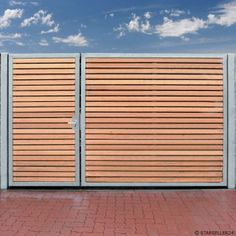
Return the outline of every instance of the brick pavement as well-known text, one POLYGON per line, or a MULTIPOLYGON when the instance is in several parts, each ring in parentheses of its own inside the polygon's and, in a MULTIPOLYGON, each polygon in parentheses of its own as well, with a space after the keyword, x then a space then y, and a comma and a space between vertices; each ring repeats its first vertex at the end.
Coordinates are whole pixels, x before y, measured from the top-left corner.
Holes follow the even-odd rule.
POLYGON ((201 232, 204 231, 218 231, 218 233, 226 231, 232 235, 236 236, 236 190, 224 190, 219 190, 98 190, 94 191, 76 190, 10 190, 0 192, 0 236, 14 235, 25 236, 106 236, 177 236, 214 235, 210 232, 201 232))

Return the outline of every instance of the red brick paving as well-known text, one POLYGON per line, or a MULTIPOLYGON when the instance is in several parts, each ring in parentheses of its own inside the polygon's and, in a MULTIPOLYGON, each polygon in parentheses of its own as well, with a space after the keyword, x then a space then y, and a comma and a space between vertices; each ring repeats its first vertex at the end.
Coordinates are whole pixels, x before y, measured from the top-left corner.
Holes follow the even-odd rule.
POLYGON ((57 190, 40 191, 34 190, 10 190, 0 192, 0 236, 14 235, 25 236, 120 236, 184 236, 207 235, 214 235, 204 231, 217 231, 218 234, 224 231, 230 231, 228 235, 232 235, 236 236, 236 190, 129 190, 85 191, 57 190))

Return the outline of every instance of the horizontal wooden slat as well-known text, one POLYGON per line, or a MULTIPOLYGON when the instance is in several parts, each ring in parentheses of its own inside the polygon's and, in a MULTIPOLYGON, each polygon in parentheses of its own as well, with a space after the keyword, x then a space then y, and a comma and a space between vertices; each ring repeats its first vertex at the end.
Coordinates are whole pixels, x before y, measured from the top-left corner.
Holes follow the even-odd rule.
MULTIPOLYGON (((109 128, 118 129, 128 128, 145 129, 153 129, 157 128, 164 129, 178 129, 205 129, 203 128, 210 129, 214 129, 212 128, 219 129, 223 129, 223 124, 202 124, 200 123, 184 124, 185 123, 179 124, 174 123, 170 124, 164 124, 166 123, 158 124, 143 123, 135 124, 130 124, 132 123, 127 124, 111 123, 113 124, 108 123, 104 124, 105 123, 97 123, 93 124, 89 123, 85 125, 87 129, 105 129, 109 128)), ((36 125, 35 124, 31 125, 32 124, 28 124, 20 125, 22 124, 17 124, 13 127, 25 128, 26 127, 36 127, 36 125)), ((53 124, 51 127, 49 124, 49 128, 54 126, 57 127, 57 126, 53 124)), ((63 125, 61 125, 61 128, 63 128, 63 125)), ((60 127, 59 125, 58 123, 58 127, 60 127)))
POLYGON ((122 134, 116 134, 112 133, 108 134, 96 134, 92 133, 94 134, 86 134, 86 139, 88 140, 93 139, 104 140, 108 139, 109 140, 145 140, 143 139, 151 140, 155 139, 156 140, 175 140, 173 139, 180 140, 184 140, 189 139, 196 140, 200 140, 204 139, 204 140, 208 139, 213 140, 217 139, 219 140, 223 139, 223 133, 221 134, 173 134, 157 134, 153 133, 145 134, 134 134, 130 133, 122 134))
MULTIPOLYGON (((14 86, 23 86, 23 85, 27 86, 31 86, 38 85, 36 86, 43 85, 41 86, 49 85, 53 86, 58 85, 74 85, 75 83, 75 81, 71 79, 72 80, 67 79, 67 80, 62 79, 60 80, 31 80, 33 81, 25 80, 18 80, 14 81, 14 86)), ((24 88, 27 89, 27 87, 24 88)))
POLYGON ((13 142, 14 145, 36 145, 34 144, 39 145, 62 145, 60 144, 69 145, 73 145, 75 144, 75 140, 71 139, 43 139, 45 140, 40 139, 36 140, 32 139, 28 140, 18 139, 14 139, 13 142))
POLYGON ((37 172, 39 171, 46 172, 50 171, 55 172, 71 172, 75 171, 75 167, 65 166, 67 167, 55 166, 57 167, 45 166, 42 167, 38 166, 22 166, 18 167, 14 166, 13 169, 14 171, 19 172, 17 171, 22 172, 26 172, 31 171, 31 172, 35 171, 37 172))
POLYGON ((198 79, 200 80, 205 79, 209 80, 212 79, 214 80, 219 79, 223 79, 223 75, 214 75, 208 74, 210 75, 200 74, 195 75, 193 74, 188 74, 190 75, 182 74, 86 74, 86 79, 103 79, 101 80, 108 79, 182 79, 192 79, 196 80, 198 79))
MULTIPOLYGON (((134 117, 128 118, 100 118, 96 117, 98 118, 86 118, 86 122, 87 124, 94 123, 115 124, 129 123, 128 124, 146 123, 150 124, 151 123, 161 123, 159 124, 166 123, 168 124, 173 123, 177 124, 180 123, 186 123, 184 124, 194 123, 194 124, 198 123, 202 124, 203 123, 207 123, 211 124, 218 123, 223 123, 223 119, 221 118, 181 118, 177 117, 171 118, 159 118, 161 117, 155 118, 134 117)), ((30 122, 34 122, 33 121, 37 122, 38 119, 33 120, 31 117, 30 122)), ((15 122, 21 122, 21 119, 15 119, 15 122)), ((42 118, 38 120, 43 122, 42 118)), ((55 122, 58 122, 55 118, 55 122)), ((50 118, 46 119, 47 120, 50 118)))
POLYGON ((86 69, 86 74, 155 74, 153 73, 160 74, 222 74, 222 70, 220 69, 182 69, 184 68, 178 69, 168 68, 164 69, 148 68, 133 68, 135 69, 125 68, 126 69, 121 68, 115 69, 117 68, 104 68, 106 69, 101 68, 97 68, 95 69, 86 69))
POLYGON ((221 80, 146 80, 148 79, 144 80, 131 80, 125 79, 127 80, 87 80, 86 83, 88 85, 135 85, 133 86, 140 85, 223 85, 223 81, 221 80))
POLYGON ((98 118, 125 118, 123 117, 130 118, 158 118, 162 117, 169 118, 222 118, 224 114, 220 113, 208 113, 207 111, 205 112, 198 113, 196 112, 186 113, 179 111, 181 112, 170 113, 172 112, 169 112, 155 113, 151 111, 149 112, 142 113, 138 112, 127 113, 109 112, 87 112, 86 114, 86 118, 91 118, 89 117, 98 118))
POLYGON ((174 145, 180 144, 183 145, 190 145, 190 144, 194 145, 198 145, 203 144, 203 145, 214 144, 214 145, 218 144, 222 145, 223 144, 223 140, 207 140, 209 139, 203 140, 205 139, 197 140, 192 140, 188 139, 184 140, 183 139, 177 140, 176 139, 172 140, 165 140, 161 139, 159 140, 155 139, 151 140, 146 139, 140 140, 112 140, 108 139, 108 140, 103 139, 99 140, 96 139, 92 140, 87 139, 86 142, 87 145, 106 145, 110 144, 115 145, 113 144, 126 145, 171 145, 169 144, 174 145))
POLYGON ((74 96, 44 96, 29 96, 25 97, 21 96, 19 97, 13 97, 13 101, 16 105, 17 103, 18 102, 74 102, 74 96))
MULTIPOLYGON (((132 102, 123 102, 125 101, 120 102, 116 101, 117 102, 103 102, 105 101, 99 102, 93 101, 91 102, 86 102, 86 107, 221 107, 223 106, 223 102, 179 102, 181 101, 175 102, 151 102, 153 101, 145 102, 138 102, 140 101, 132 102)), ((68 103, 69 106, 74 105, 74 103, 68 103)), ((23 106, 28 103, 19 103, 23 106)), ((63 104, 61 103, 51 103, 54 104, 63 104)), ((46 103, 38 103, 43 105, 46 103)))
POLYGON ((74 69, 75 67, 75 63, 40 63, 16 63, 14 64, 13 65, 13 69, 39 69, 41 68, 46 69, 50 68, 51 69, 69 69, 74 69))
POLYGON ((28 156, 35 155, 59 155, 64 156, 71 155, 75 155, 75 151, 73 150, 44 150, 15 150, 14 152, 13 150, 13 155, 30 155, 28 156))
POLYGON ((124 182, 133 183, 200 183, 213 183, 222 182, 222 178, 220 177, 197 177, 199 178, 193 177, 179 177, 181 178, 171 177, 173 178, 168 177, 162 178, 164 177, 146 177, 148 178, 142 177, 95 177, 86 177, 86 181, 90 182, 107 183, 120 183, 124 182))
POLYGON ((189 153, 189 155, 180 155, 178 156, 174 155, 170 156, 156 155, 152 156, 144 155, 137 154, 139 155, 133 155, 129 156, 125 154, 125 155, 116 156, 112 155, 95 155, 97 156, 87 155, 86 157, 86 161, 111 161, 115 162, 120 161, 148 161, 146 162, 153 161, 187 161, 191 163, 194 161, 221 161, 223 160, 223 156, 221 155, 216 155, 208 156, 204 155, 194 156, 189 153))
POLYGON ((203 96, 223 96, 223 91, 152 91, 152 88, 151 91, 142 91, 134 91, 136 90, 130 91, 106 91, 100 91, 96 90, 92 91, 86 90, 86 95, 89 96, 111 96, 109 95, 116 96, 147 96, 148 93, 150 97, 151 96, 174 96, 172 97, 181 96, 198 96, 196 97, 203 96))
POLYGON ((120 176, 120 172, 124 171, 131 172, 154 172, 168 172, 168 173, 173 171, 194 172, 207 172, 209 171, 218 172, 222 171, 222 167, 215 167, 209 166, 211 167, 200 166, 194 167, 190 166, 184 167, 179 164, 180 165, 176 167, 170 166, 167 167, 163 166, 131 166, 133 165, 127 166, 87 166, 86 169, 87 172, 98 171, 106 173, 107 171, 114 172, 112 171, 116 172, 117 176, 120 176))
POLYGON ((48 142, 48 145, 27 145, 29 144, 23 145, 17 145, 15 144, 13 148, 13 150, 27 150, 25 151, 32 150, 50 150, 48 151, 53 150, 59 150, 57 151, 66 150, 71 150, 71 151, 75 150, 75 146, 73 145, 65 144, 67 145, 54 145, 49 143, 51 142, 48 142))
POLYGON ((57 172, 71 172, 75 171, 75 167, 65 166, 66 167, 56 166, 57 167, 53 166, 45 166, 47 167, 43 166, 44 167, 36 166, 22 166, 18 167, 14 166, 13 169, 14 171, 19 172, 29 172, 27 171, 33 172, 35 171, 36 172, 40 171, 45 172, 50 172, 48 171, 57 172))
POLYGON ((26 91, 24 90, 31 91, 56 91, 61 92, 61 95, 63 95, 63 92, 60 91, 74 91, 75 89, 76 88, 72 85, 54 85, 48 86, 36 85, 34 86, 14 86, 14 91, 26 91))
POLYGON ((55 123, 46 123, 42 124, 38 123, 30 123, 24 122, 26 123, 17 124, 13 124, 13 128, 16 129, 36 129, 40 128, 45 129, 50 128, 54 129, 58 128, 59 129, 72 128, 70 124, 64 123, 60 123, 62 124, 58 123, 54 124, 55 123))
MULTIPOLYGON (((74 130, 70 128, 66 129, 15 129, 13 130, 13 134, 32 134, 36 135, 43 134, 73 134, 74 132, 74 130)), ((23 139, 23 136, 22 137, 23 139)))
POLYGON ((13 112, 38 112, 36 113, 41 112, 69 112, 73 113, 75 110, 75 108, 73 107, 68 107, 64 106, 66 107, 13 107, 13 112))
MULTIPOLYGON (((13 106, 16 107, 22 107, 22 109, 24 109, 23 107, 38 107, 36 106, 43 107, 66 107, 64 106, 69 107, 73 107, 75 106, 75 102, 74 101, 68 102, 70 101, 64 102, 65 101, 59 102, 46 101, 40 102, 34 101, 32 102, 15 102, 13 106)), ((219 104, 221 103, 217 103, 215 104, 219 104)), ((206 104, 208 104, 207 102, 206 104)))
POLYGON ((119 160, 113 161, 115 160, 102 160, 98 161, 92 160, 87 160, 85 165, 89 168, 94 168, 101 167, 101 168, 105 167, 124 166, 130 168, 128 167, 133 167, 137 166, 142 167, 166 167, 164 168, 171 167, 194 167, 198 168, 205 167, 222 167, 223 165, 222 161, 218 160, 219 161, 210 161, 212 160, 206 161, 207 160, 201 161, 202 160, 196 161, 192 161, 194 160, 188 161, 182 161, 184 160, 178 161, 173 161, 161 160, 163 161, 157 160, 141 160, 143 161, 137 160, 131 160, 129 161, 125 160, 123 161, 119 160))
POLYGON ((32 172, 21 172, 17 171, 19 172, 14 172, 13 178, 14 177, 28 177, 26 176, 31 177, 75 177, 75 175, 74 171, 70 172, 69 171, 61 172, 63 171, 58 172, 54 171, 56 172, 47 171, 43 172, 38 171, 32 172))
POLYGON ((43 123, 48 123, 46 124, 51 123, 55 124, 58 123, 65 123, 67 124, 70 120, 71 122, 71 118, 14 118, 14 124, 21 123, 28 123, 26 124, 33 123, 38 123, 42 124, 43 123))
POLYGON ((218 102, 223 101, 223 96, 199 97, 195 96, 87 96, 86 99, 87 102, 92 102, 90 101, 99 102, 103 102, 107 101, 112 102, 110 101, 117 102, 137 102, 141 101, 143 102, 148 101, 152 102, 157 101, 162 102, 173 101, 178 102, 176 101, 185 102, 204 102, 214 101, 218 102))
POLYGON ((37 177, 33 176, 35 177, 13 177, 13 181, 18 182, 46 182, 44 183, 49 182, 73 182, 75 181, 75 177, 47 177, 41 176, 43 177, 35 176, 37 177))
MULTIPOLYGON (((191 112, 223 112, 223 108, 221 107, 86 107, 86 112, 143 112, 191 112)), ((67 108, 63 109, 57 108, 51 110, 54 111, 59 111, 63 110, 66 111, 70 111, 73 109, 67 108)), ((36 109, 32 108, 24 108, 24 111, 33 111, 36 109)), ((38 110, 41 111, 45 111, 48 109, 46 108, 42 108, 38 110)), ((15 111, 21 111, 17 108, 14 108, 15 111)))
POLYGON ((22 139, 29 140, 55 140, 65 140, 65 139, 69 140, 73 140, 75 138, 75 134, 74 133, 70 134, 39 134, 39 132, 36 136, 34 133, 30 134, 25 134, 24 132, 20 132, 22 133, 14 134, 13 139, 16 140, 24 140, 22 139))
POLYGON ((126 172, 119 171, 119 173, 106 171, 87 171, 87 177, 94 177, 98 176, 105 177, 144 177, 142 176, 149 177, 221 177, 222 175, 222 173, 217 171, 218 172, 205 172, 201 171, 197 172, 176 172, 172 171, 160 172, 155 171, 151 172, 140 171, 140 172, 126 172))
POLYGON ((70 91, 64 90, 66 91, 13 91, 13 96, 43 96, 43 97, 48 96, 55 96, 59 97, 70 96, 75 96, 75 91, 70 91))
POLYGON ((152 156, 159 155, 167 155, 165 156, 172 155, 182 155, 182 156, 186 155, 199 156, 204 155, 208 156, 217 155, 223 155, 223 151, 216 151, 212 150, 204 151, 199 150, 187 151, 182 150, 168 151, 158 151, 152 150, 148 151, 137 150, 139 151, 134 150, 130 151, 130 150, 112 150, 107 151, 101 150, 87 150, 86 153, 86 155, 112 155, 116 156, 123 155, 148 155, 152 156))
POLYGON ((142 68, 171 68, 192 69, 190 68, 199 69, 207 68, 210 69, 222 69, 223 67, 223 65, 219 63, 220 64, 194 63, 178 63, 172 62, 168 63, 162 62, 160 63, 156 62, 152 63, 146 62, 139 62, 141 63, 135 62, 128 63, 124 62, 120 62, 116 63, 110 61, 105 63, 97 62, 86 63, 86 69, 95 68, 142 68))
POLYGON ((61 156, 55 155, 57 156, 49 155, 51 156, 47 155, 42 156, 38 155, 29 156, 27 155, 28 156, 22 155, 16 155, 18 156, 14 156, 13 159, 14 163, 16 161, 28 161, 26 162, 33 161, 50 161, 54 162, 59 161, 75 161, 75 157, 74 155, 68 156, 70 155, 65 156, 61 156))
POLYGON ((31 74, 29 75, 13 75, 13 80, 14 80, 13 84, 15 81, 22 80, 60 80, 58 79, 68 80, 75 79, 75 74, 45 74, 47 75, 41 74, 31 74))
POLYGON ((123 62, 124 63, 134 63, 141 62, 152 63, 156 62, 165 63, 204 63, 223 63, 222 58, 212 58, 184 57, 126 57, 100 57, 88 57, 87 59, 86 57, 86 62, 91 63, 115 63, 113 62, 119 63, 123 62))
MULTIPOLYGON (((108 90, 115 91, 120 91, 118 90, 124 91, 128 90, 139 91, 151 90, 153 91, 155 90, 160 91, 164 90, 165 91, 172 91, 170 90, 179 91, 222 91, 223 89, 223 87, 219 85, 212 86, 214 85, 206 86, 200 86, 194 85, 196 86, 186 85, 180 85, 182 86, 177 85, 173 86, 169 85, 144 85, 140 86, 124 85, 87 85, 86 87, 87 91, 92 90, 99 90, 104 91, 108 90)), ((69 88, 71 86, 68 86, 68 90, 69 88)))
POLYGON ((75 63, 75 58, 71 57, 67 57, 55 58, 57 57, 48 58, 44 57, 46 58, 40 57, 42 58, 14 58, 13 60, 13 64, 22 64, 20 63, 24 64, 29 63, 29 64, 34 63, 38 64, 41 63, 75 63))
POLYGON ((35 117, 42 118, 71 118, 72 116, 71 112, 51 112, 45 111, 47 112, 36 112, 38 113, 27 112, 21 113, 23 112, 14 112, 13 115, 14 118, 37 118, 35 117))
POLYGON ((36 75, 45 74, 43 75, 52 74, 75 74, 75 69, 14 69, 13 71, 13 75, 27 75, 31 74, 36 75))
MULTIPOLYGON (((112 150, 222 150, 222 145, 185 145, 187 144, 177 145, 172 144, 170 145, 140 145, 142 144, 134 145, 129 144, 127 145, 114 145, 108 144, 110 145, 87 145, 86 149, 87 151, 94 150, 105 150, 109 151, 112 150)), ((17 150, 22 150, 21 146, 18 146, 14 149, 17 150)), ((27 148, 30 150, 35 149, 37 149, 36 147, 27 148)), ((61 147, 57 149, 64 149, 61 147)), ((54 149, 55 149, 55 147, 51 148, 54 149)), ((45 149, 47 148, 43 148, 41 149, 45 149)), ((69 146, 68 148, 65 149, 69 149, 69 146)))
MULTIPOLYGON (((222 134, 224 130, 220 129, 87 129, 86 132, 86 134, 222 134)), ((25 131, 27 130, 25 130, 16 130, 17 132, 15 133, 19 133, 25 131)), ((52 132, 52 130, 45 130, 45 132, 52 132)), ((69 132, 69 130, 65 130, 65 132, 69 132)))
POLYGON ((39 161, 35 160, 37 161, 32 160, 30 161, 18 160, 14 160, 13 164, 15 168, 16 167, 21 167, 19 166, 26 167, 34 167, 38 166, 45 167, 45 166, 50 167, 52 166, 57 167, 73 167, 73 169, 75 165, 75 161, 55 161, 57 160, 49 161, 42 161, 44 160, 39 161))

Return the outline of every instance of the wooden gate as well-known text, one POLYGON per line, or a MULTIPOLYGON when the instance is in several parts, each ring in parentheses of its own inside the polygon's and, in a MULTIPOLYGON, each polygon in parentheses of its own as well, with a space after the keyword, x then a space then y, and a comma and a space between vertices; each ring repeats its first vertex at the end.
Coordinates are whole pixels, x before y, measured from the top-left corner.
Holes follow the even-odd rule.
POLYGON ((227 131, 225 96, 227 83, 224 56, 199 56, 190 55, 176 56, 140 55, 84 54, 82 58, 82 158, 82 185, 87 186, 144 186, 168 186, 172 185, 181 186, 193 185, 198 186, 226 186, 226 169, 227 163, 226 154, 227 131))
POLYGON ((10 123, 9 131, 10 141, 9 148, 10 162, 9 164, 10 186, 54 186, 79 185, 79 159, 78 155, 79 139, 79 125, 77 124, 79 116, 79 80, 76 79, 79 75, 79 54, 52 55, 26 55, 11 55, 9 63, 10 83, 9 89, 10 99, 9 115, 10 123))

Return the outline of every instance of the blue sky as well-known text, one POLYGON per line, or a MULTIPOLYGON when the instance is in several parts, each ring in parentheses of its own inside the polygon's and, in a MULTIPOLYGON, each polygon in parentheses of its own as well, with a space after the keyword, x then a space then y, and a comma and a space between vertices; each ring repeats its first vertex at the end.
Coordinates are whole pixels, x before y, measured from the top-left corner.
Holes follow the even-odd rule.
POLYGON ((1 0, 0 5, 0 51, 20 53, 35 52, 156 52, 192 52, 196 53, 201 52, 236 52, 236 0, 227 1, 197 0, 144 0, 87 0, 85 1, 77 0, 1 0))

